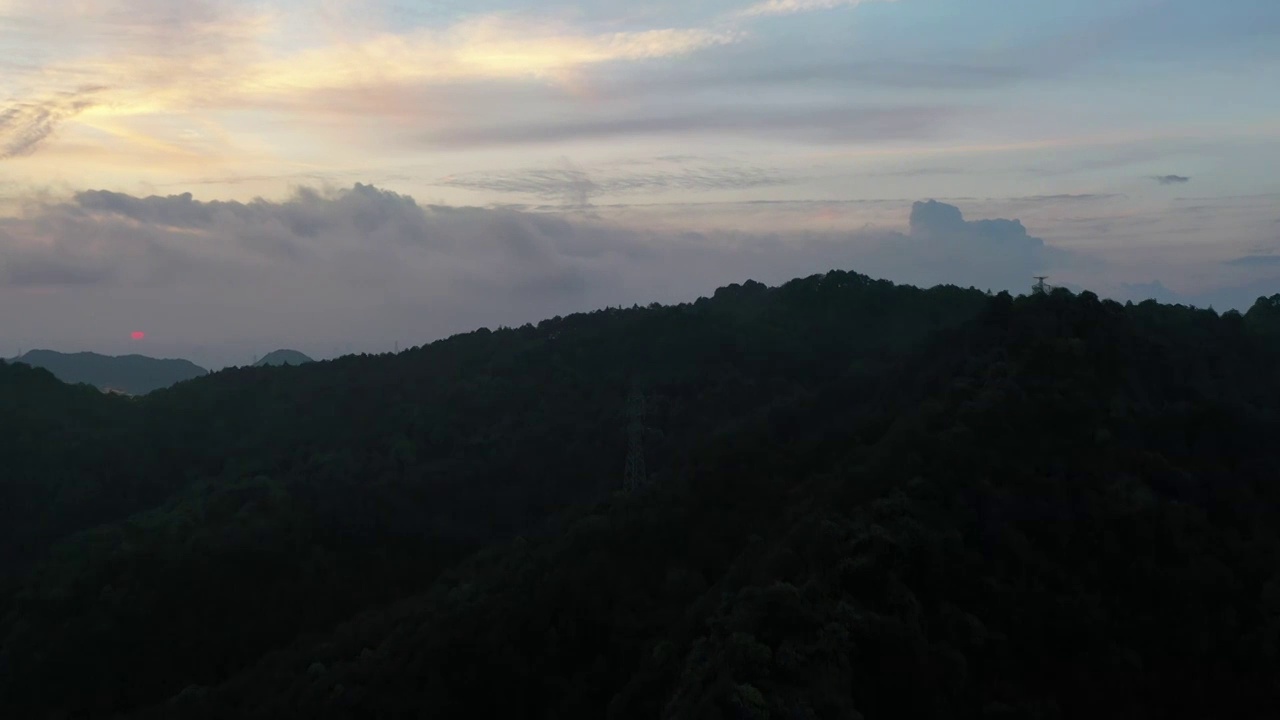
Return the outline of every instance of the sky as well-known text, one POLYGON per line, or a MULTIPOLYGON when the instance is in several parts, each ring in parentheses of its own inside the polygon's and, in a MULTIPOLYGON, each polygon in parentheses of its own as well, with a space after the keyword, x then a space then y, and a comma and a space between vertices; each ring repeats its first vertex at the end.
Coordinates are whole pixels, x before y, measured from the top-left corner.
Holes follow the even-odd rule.
POLYGON ((455 333, 610 306, 687 301, 748 278, 771 284, 839 267, 901 282, 1029 291, 1033 276, 1123 300, 1157 299, 1225 310, 1280 291, 1280 4, 1271 0, 649 0, 519 0, 0 0, 0 357, 35 348, 186 357, 208 367, 243 364, 280 346, 321 357, 407 348, 455 333))

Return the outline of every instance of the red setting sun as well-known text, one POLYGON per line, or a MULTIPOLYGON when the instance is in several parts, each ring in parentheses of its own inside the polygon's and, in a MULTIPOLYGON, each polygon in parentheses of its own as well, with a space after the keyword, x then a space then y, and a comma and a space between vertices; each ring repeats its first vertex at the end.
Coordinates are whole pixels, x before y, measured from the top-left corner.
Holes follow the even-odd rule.
POLYGON ((134 340, 141 340, 145 338, 145 332, 141 331, 133 331, 130 336, 134 340))

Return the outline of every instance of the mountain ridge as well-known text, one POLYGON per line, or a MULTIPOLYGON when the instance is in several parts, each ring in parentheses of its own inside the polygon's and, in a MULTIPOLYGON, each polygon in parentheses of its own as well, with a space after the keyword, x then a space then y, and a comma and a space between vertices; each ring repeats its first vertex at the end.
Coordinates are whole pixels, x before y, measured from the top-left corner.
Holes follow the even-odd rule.
POLYGON ((1274 433, 1280 430, 1280 296, 1260 299, 1246 315, 1148 303, 1125 305, 1065 290, 1019 297, 944 286, 923 290, 835 270, 771 287, 745 282, 690 303, 578 313, 516 328, 474 330, 394 355, 346 357, 285 372, 235 367, 128 402, 46 383, 47 375, 0 366, 0 387, 21 402, 0 420, 11 482, 0 486, 0 547, 28 551, 27 571, 0 575, 0 705, 25 718, 80 714, 142 718, 443 716, 580 717, 1116 717, 1224 714, 1247 718, 1280 701, 1280 533, 1274 433), (646 462, 648 489, 622 492, 624 460, 636 442, 646 462), (641 433, 629 432, 628 394, 637 388, 646 399, 641 433), (1206 648, 1225 659, 1210 669, 1199 662, 1206 648))
POLYGON ((105 391, 113 391, 131 395, 141 395, 207 374, 209 371, 187 360, 174 358, 160 359, 138 354, 111 356, 89 351, 70 353, 36 348, 8 361, 47 369, 62 381, 73 384, 86 383, 105 391))
POLYGON ((314 362, 314 360, 300 351, 289 349, 278 349, 269 353, 253 364, 257 367, 268 366, 297 365, 314 362))

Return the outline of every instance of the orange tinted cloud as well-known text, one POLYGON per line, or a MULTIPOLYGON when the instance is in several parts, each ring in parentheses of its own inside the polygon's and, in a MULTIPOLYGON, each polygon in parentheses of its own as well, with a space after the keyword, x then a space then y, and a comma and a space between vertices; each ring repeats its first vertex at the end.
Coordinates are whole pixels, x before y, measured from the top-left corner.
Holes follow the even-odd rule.
MULTIPOLYGON (((591 65, 677 56, 736 41, 741 33, 693 28, 666 28, 610 33, 588 32, 564 23, 495 14, 472 17, 443 27, 421 28, 398 34, 361 30, 315 39, 297 28, 303 18, 236 3, 189 2, 34 3, 29 0, 0 0, 0 52, 31 50, 31 60, 12 72, 0 73, 0 160, 21 158, 43 150, 57 152, 64 172, 79 158, 91 163, 103 155, 132 158, 139 172, 162 181, 197 164, 258 163, 268 157, 286 157, 292 148, 278 140, 289 122, 291 143, 300 143, 300 123, 323 128, 335 108, 361 122, 398 118, 411 123, 443 122, 438 112, 424 112, 424 89, 466 82, 496 80, 553 84, 581 99, 592 93, 580 71, 591 65)), ((35 159, 19 167, 37 176, 50 172, 35 159)))

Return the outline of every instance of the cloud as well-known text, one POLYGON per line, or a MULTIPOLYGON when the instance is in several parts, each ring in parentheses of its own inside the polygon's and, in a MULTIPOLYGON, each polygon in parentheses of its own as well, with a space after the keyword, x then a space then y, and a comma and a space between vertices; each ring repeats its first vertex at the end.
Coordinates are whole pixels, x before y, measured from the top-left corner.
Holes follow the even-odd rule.
POLYGON ((1116 298, 1123 301, 1142 302, 1148 300, 1155 300, 1162 303, 1180 303, 1183 299, 1179 294, 1164 286, 1162 282, 1157 280, 1146 283, 1121 283, 1116 298))
MULTIPOLYGON (((77 256, 68 252, 63 248, 56 248, 44 253, 19 255, 6 259, 0 278, 16 288, 35 287, 96 285, 109 281, 112 275, 112 268, 99 257, 77 256)), ((0 244, 7 239, 0 235, 0 244)))
POLYGON ((72 176, 106 152, 116 155, 107 161, 153 171, 163 166, 166 157, 201 155, 206 167, 212 154, 228 155, 228 142, 212 148, 181 138, 199 128, 220 136, 212 110, 224 109, 228 91, 242 81, 245 69, 260 59, 271 26, 269 15, 247 3, 205 0, 177 3, 159 0, 48 3, 25 0, 13 3, 0 28, 0 53, 23 57, 22 66, 6 69, 0 87, 11 99, 8 127, 0 128, 0 152, 11 157, 37 152, 61 154, 52 164, 72 176))
POLYGON ((610 71, 606 68, 586 74, 583 82, 594 98, 620 101, 648 97, 693 97, 713 91, 730 92, 778 92, 803 88, 818 92, 847 94, 856 89, 923 90, 955 94, 959 92, 1006 88, 1023 81, 1044 76, 1043 72, 1019 63, 1015 57, 1003 62, 981 61, 961 55, 925 59, 878 56, 866 59, 851 59, 845 56, 822 57, 819 50, 798 55, 793 45, 781 44, 760 48, 761 40, 748 44, 726 47, 702 62, 688 62, 675 66, 655 66, 642 73, 610 71))
POLYGON ((1231 309, 1246 312, 1258 298, 1275 294, 1280 286, 1280 278, 1275 276, 1198 292, 1180 292, 1170 289, 1158 280, 1147 283, 1121 285, 1113 295, 1117 299, 1123 301, 1141 302, 1150 299, 1163 303, 1184 305, 1201 308, 1213 308, 1220 313, 1231 309))
POLYGON ((60 123, 77 115, 96 104, 93 95, 102 89, 90 87, 75 91, 58 93, 40 101, 16 102, 0 108, 0 160, 26 155, 34 152, 40 143, 53 134, 60 123))
MULTIPOLYGON (((1062 193, 1063 194, 1017 196, 1002 198, 1001 202, 1013 204, 1056 204, 1065 203, 1074 204, 1100 202, 1126 198, 1125 194, 1113 193, 1080 193, 1076 194, 1062 193)), ((977 198, 947 198, 951 200, 973 200, 977 198)))
MULTIPOLYGON (((187 193, 145 197, 103 190, 83 191, 62 202, 31 202, 22 217, 0 219, 0 324, 28 343, 61 331, 72 347, 112 350, 103 327, 146 328, 150 337, 175 342, 165 352, 195 356, 210 366, 237 360, 208 345, 242 349, 241 342, 291 345, 324 356, 340 342, 371 349, 420 342, 477 327, 519 323, 608 305, 689 300, 725 284, 751 278, 771 284, 837 267, 924 286, 942 283, 1026 292, 1034 275, 1049 275, 1053 284, 1087 287, 1120 299, 1158 299, 1202 306, 1247 308, 1258 295, 1274 291, 1276 279, 1263 277, 1193 292, 1176 292, 1161 284, 1107 284, 1118 268, 1103 260, 1044 241, 1017 219, 967 219, 957 203, 868 201, 878 211, 892 208, 905 229, 745 231, 656 227, 645 222, 506 208, 457 207, 421 204, 409 196, 358 183, 341 191, 301 188, 285 200, 203 201, 187 193)), ((758 205, 765 216, 784 206, 809 215, 826 213, 841 203, 776 201, 758 205)), ((1271 269, 1269 261, 1250 260, 1230 265, 1260 272, 1271 269)), ((1124 272, 1164 272, 1148 264, 1124 272)), ((755 227, 754 215, 739 214, 745 227, 755 227)), ((1006 199, 1007 208, 1032 206, 1006 199)))
POLYGON ((878 177, 922 177, 952 175, 963 175, 970 174, 972 171, 956 167, 919 167, 896 170, 887 170, 874 172, 869 174, 878 177))
POLYGON ((1191 178, 1186 176, 1171 175, 1157 176, 1153 178, 1155 181, 1162 185, 1166 185, 1183 184, 1189 182, 1191 178))
POLYGON ((600 185, 585 171, 566 162, 564 167, 530 168, 507 172, 479 172, 448 176, 439 183, 447 186, 504 193, 526 194, 547 200, 562 199, 565 205, 575 207, 589 205, 591 197, 600 190, 600 185))
MULTIPOLYGON (((0 219, 0 324, 32 342, 59 331, 85 347, 109 350, 106 327, 145 327, 150 338, 184 344, 165 351, 176 352, 212 341, 279 340, 326 355, 338 339, 374 347, 427 340, 476 327, 512 324, 609 305, 690 300, 725 284, 751 278, 772 284, 838 267, 903 281, 928 284, 942 282, 1022 290, 1032 274, 1083 261, 1028 234, 1019 221, 964 219, 957 207, 934 202, 915 204, 906 233, 892 230, 764 232, 654 230, 615 221, 504 209, 423 205, 408 196, 357 183, 343 190, 300 189, 283 201, 203 201, 186 194, 142 197, 103 190, 84 191, 63 202, 31 203, 23 217, 0 219), (15 294, 33 290, 44 291, 39 304, 15 294)), ((223 359, 215 355, 198 358, 215 366, 223 359)))
MULTIPOLYGON (((477 14, 444 26, 413 27, 390 32, 365 28, 335 37, 305 31, 316 19, 288 7, 236 2, 145 0, 137 3, 109 0, 80 8, 80 4, 19 3, 0 31, 0 52, 27 58, 20 66, 6 65, 4 90, 15 97, 10 107, 0 107, 0 158, 34 152, 59 123, 75 122, 82 142, 115 147, 154 148, 169 154, 195 153, 215 157, 264 151, 233 126, 244 119, 227 113, 279 112, 313 128, 336 115, 365 121, 394 119, 423 128, 439 124, 469 124, 475 110, 493 110, 495 83, 514 83, 523 94, 539 94, 543 106, 573 92, 583 70, 591 66, 646 62, 680 56, 739 41, 743 33, 728 28, 672 27, 600 32, 547 19, 506 13, 477 14), (206 148, 190 141, 192 127, 221 136, 222 146, 206 148), (485 106, 469 112, 448 102, 450 93, 469 94, 485 106), (91 100, 64 96, 85 85, 98 87, 91 100), (172 139, 163 133, 175 125, 172 139)), ((509 108, 515 97, 503 92, 496 104, 509 108)))
POLYGON ((655 161, 668 167, 643 171, 621 171, 615 168, 602 167, 586 170, 567 163, 561 167, 535 167, 505 171, 476 172, 450 176, 440 181, 441 185, 503 193, 524 194, 547 200, 559 199, 567 207, 589 206, 593 197, 626 195, 630 193, 672 190, 697 191, 736 189, 784 185, 791 179, 777 169, 741 165, 727 166, 702 163, 691 165, 697 158, 688 157, 655 161))
POLYGON ((300 90, 427 82, 454 82, 464 80, 525 78, 572 79, 568 74, 583 67, 617 61, 637 61, 678 56, 737 41, 742 35, 735 31, 718 31, 699 28, 671 28, 591 34, 556 23, 493 13, 467 19, 443 30, 422 29, 400 34, 383 33, 354 44, 314 48, 253 68, 256 87, 300 90))
POLYGON ((764 0, 748 7, 739 13, 744 17, 755 17, 779 15, 787 15, 846 7, 853 7, 869 1, 892 2, 897 0, 764 0))
POLYGON ((1280 267, 1280 255, 1250 255, 1239 257, 1228 261, 1224 264, 1241 267, 1259 268, 1264 267, 1280 267))
POLYGON ((751 137, 769 137, 808 143, 848 143, 931 138, 961 110, 956 107, 921 105, 885 106, 846 105, 841 106, 764 109, 758 107, 732 106, 683 111, 633 113, 574 120, 525 118, 495 124, 446 127, 424 136, 422 141, 438 147, 535 144, 604 139, 622 136, 632 137, 674 135, 733 135, 751 137))
POLYGON ((932 200, 912 203, 907 234, 896 233, 885 238, 868 256, 868 266, 888 277, 924 286, 946 283, 1020 291, 1031 282, 1031 276, 1062 270, 1077 272, 1095 270, 1101 265, 1096 259, 1049 245, 1040 238, 1031 236, 1020 221, 1003 219, 966 220, 957 206, 932 200))

